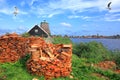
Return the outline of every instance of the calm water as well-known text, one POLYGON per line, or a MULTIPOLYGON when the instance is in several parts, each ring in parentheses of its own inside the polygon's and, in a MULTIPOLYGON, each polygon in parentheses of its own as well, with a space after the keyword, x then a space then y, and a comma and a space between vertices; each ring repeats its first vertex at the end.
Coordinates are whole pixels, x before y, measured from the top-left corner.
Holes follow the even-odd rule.
POLYGON ((110 50, 120 50, 120 39, 91 39, 77 38, 71 38, 72 42, 74 43, 87 42, 94 41, 101 42, 104 46, 110 50))

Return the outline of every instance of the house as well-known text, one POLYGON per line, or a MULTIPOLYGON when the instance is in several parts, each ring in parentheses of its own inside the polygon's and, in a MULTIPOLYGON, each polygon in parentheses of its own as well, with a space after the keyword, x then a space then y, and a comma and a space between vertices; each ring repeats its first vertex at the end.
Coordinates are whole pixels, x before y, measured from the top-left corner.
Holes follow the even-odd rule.
POLYGON ((38 25, 36 25, 30 30, 28 32, 30 35, 35 36, 48 37, 50 36, 49 24, 44 20, 44 22, 41 22, 40 26, 38 25))

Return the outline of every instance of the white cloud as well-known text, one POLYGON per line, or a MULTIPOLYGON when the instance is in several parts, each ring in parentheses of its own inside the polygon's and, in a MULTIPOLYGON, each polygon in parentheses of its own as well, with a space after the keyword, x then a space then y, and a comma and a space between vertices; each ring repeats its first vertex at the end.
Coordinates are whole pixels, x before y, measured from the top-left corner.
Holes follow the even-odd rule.
MULTIPOLYGON (((0 0, 0 4, 1 2, 0 7, 0 13, 8 15, 13 15, 13 14, 15 10, 14 6, 15 8, 15 5, 9 5, 6 0, 0 0), (2 4, 2 8, 1 6, 2 4)), ((21 11, 18 7, 18 14, 23 15, 25 15, 29 13, 27 12, 26 12, 22 10, 21 11)), ((22 5, 26 4, 22 1, 21 4, 22 5)))
MULTIPOLYGON (((6 8, 8 7, 0 9, 0 13, 2 13, 8 15, 13 15, 14 11, 14 10, 13 6, 12 8, 6 8)), ((27 15, 29 13, 18 9, 18 15, 27 15)))
POLYGON ((102 0, 91 1, 77 0, 68 0, 70 1, 66 0, 60 0, 62 1, 54 2, 50 2, 50 8, 59 9, 67 9, 73 11, 81 11, 79 12, 84 11, 84 9, 96 7, 96 8, 101 9, 104 7, 105 9, 106 5, 106 2, 108 1, 102 0), (66 3, 67 3, 67 4, 66 5, 66 3), (59 5, 59 6, 58 7, 58 5, 59 5))
POLYGON ((11 9, 6 8, 2 8, 1 10, 0 8, 0 13, 6 14, 7 15, 11 15, 13 13, 11 9))
POLYGON ((93 17, 87 16, 82 16, 72 15, 67 17, 70 19, 77 18, 85 19, 83 20, 88 20, 92 18, 93 17))
POLYGON ((48 16, 48 18, 50 18, 54 16, 55 15, 63 13, 62 11, 57 11, 50 13, 48 16))
POLYGON ((117 21, 119 21, 120 23, 120 18, 110 18, 106 17, 105 20, 106 21, 112 22, 117 21))
POLYGON ((61 24, 61 25, 66 27, 70 27, 73 26, 69 23, 63 22, 59 24, 61 24))
POLYGON ((81 16, 82 19, 87 20, 92 18, 93 17, 87 16, 81 16))
MULTIPOLYGON (((70 1, 66 0, 53 0, 45 2, 40 0, 41 1, 37 0, 24 0, 26 1, 21 1, 21 6, 23 6, 27 4, 29 5, 30 9, 23 13, 22 12, 23 16, 25 14, 34 14, 40 17, 45 16, 49 18, 53 17, 53 16, 61 14, 67 12, 65 11, 69 11, 74 14, 80 13, 86 11, 95 11, 97 12, 105 10, 105 11, 109 9, 107 9, 107 4, 111 1, 109 0, 68 0, 70 1), (36 3, 40 5, 35 5, 36 3)), ((110 12, 120 12, 120 6, 118 2, 120 1, 118 0, 113 0, 111 5, 112 9, 110 12)), ((70 16, 67 18, 79 18, 79 16, 70 16)))
POLYGON ((113 8, 108 12, 113 13, 120 12, 120 8, 118 9, 113 9, 113 8))
POLYGON ((23 15, 27 15, 28 13, 28 12, 20 10, 19 10, 18 14, 23 15))
MULTIPOLYGON (((19 9, 19 14, 24 15, 29 14, 27 13, 32 14, 34 14, 38 16, 45 16, 49 18, 50 18, 56 15, 64 13, 67 11, 69 11, 74 14, 77 16, 70 16, 67 18, 79 18, 81 17, 76 15, 78 13, 80 13, 86 11, 95 11, 97 12, 105 10, 106 12, 107 8, 107 4, 111 1, 109 0, 68 0, 70 1, 66 0, 52 0, 45 2, 46 1, 32 0, 23 0, 20 2, 20 6, 25 7, 25 5, 29 5, 29 9, 25 11, 25 9, 23 8, 23 10, 19 9), (35 5, 36 3, 40 5, 35 5)), ((119 2, 120 0, 112 0, 112 2, 111 6, 112 10, 108 11, 111 13, 118 12, 120 12, 120 7, 119 2)), ((1 4, 0 5, 5 5, 3 6, 5 7, 1 9, 0 8, 0 12, 7 14, 8 14, 11 13, 10 8, 12 7, 10 7, 5 10, 4 8, 7 8, 5 6, 7 5, 5 1, 6 0, 0 0, 0 4, 1 2, 3 3, 1 4), (7 12, 8 10, 8 13, 7 12)))
POLYGON ((23 31, 27 30, 25 26, 19 26, 18 29, 19 30, 23 31))
MULTIPOLYGON (((27 2, 29 6, 33 6, 34 3, 37 2, 39 3, 39 0, 27 0, 27 2)), ((37 5, 36 4, 36 6, 37 6, 37 5)))
POLYGON ((120 14, 118 13, 114 14, 116 13, 109 13, 111 14, 106 14, 104 20, 107 21, 120 21, 120 14))
POLYGON ((81 17, 76 15, 72 15, 67 17, 70 19, 77 18, 79 18, 81 17))
MULTIPOLYGON (((45 15, 43 16, 47 15, 49 19, 50 18, 53 17, 55 15, 60 14, 66 12, 66 10, 68 10, 74 13, 75 12, 82 12, 86 10, 84 9, 95 7, 99 4, 96 5, 95 1, 91 2, 93 1, 89 2, 91 1, 87 2, 89 1, 85 2, 84 0, 84 2, 80 0, 75 0, 77 1, 73 0, 68 0, 70 1, 66 0, 61 0, 59 1, 52 1, 47 3, 49 4, 44 7, 38 6, 40 5, 32 6, 31 7, 31 11, 33 14, 40 15, 38 16, 45 15)), ((80 16, 69 16, 69 18, 77 18, 80 16)), ((35 1, 37 0, 32 0, 35 1)))

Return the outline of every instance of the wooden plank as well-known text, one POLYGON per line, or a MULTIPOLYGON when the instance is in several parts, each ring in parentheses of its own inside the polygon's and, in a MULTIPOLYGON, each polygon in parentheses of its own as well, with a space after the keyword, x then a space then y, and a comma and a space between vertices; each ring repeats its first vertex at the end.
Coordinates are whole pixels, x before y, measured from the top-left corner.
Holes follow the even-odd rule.
POLYGON ((73 46, 69 44, 63 44, 63 46, 61 47, 67 48, 71 48, 73 46))

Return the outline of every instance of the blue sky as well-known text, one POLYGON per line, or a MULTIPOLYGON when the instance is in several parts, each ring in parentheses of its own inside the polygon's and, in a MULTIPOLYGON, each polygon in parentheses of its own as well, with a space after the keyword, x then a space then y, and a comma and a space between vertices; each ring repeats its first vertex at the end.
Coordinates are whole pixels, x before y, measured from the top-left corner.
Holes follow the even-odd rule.
POLYGON ((14 32, 21 33, 25 32, 29 30, 35 25, 38 24, 39 26, 41 21, 46 20, 49 24, 51 32, 51 34, 66 35, 64 34, 71 35, 81 36, 84 35, 97 35, 95 34, 104 35, 113 35, 120 34, 120 3, 119 5, 120 0, 0 0, 0 34, 4 34, 7 32, 14 32), (14 6, 18 8, 18 13, 16 17, 13 13, 15 10, 14 6), (109 10, 107 8, 107 4, 110 2, 112 2, 111 7, 113 9, 109 10))

